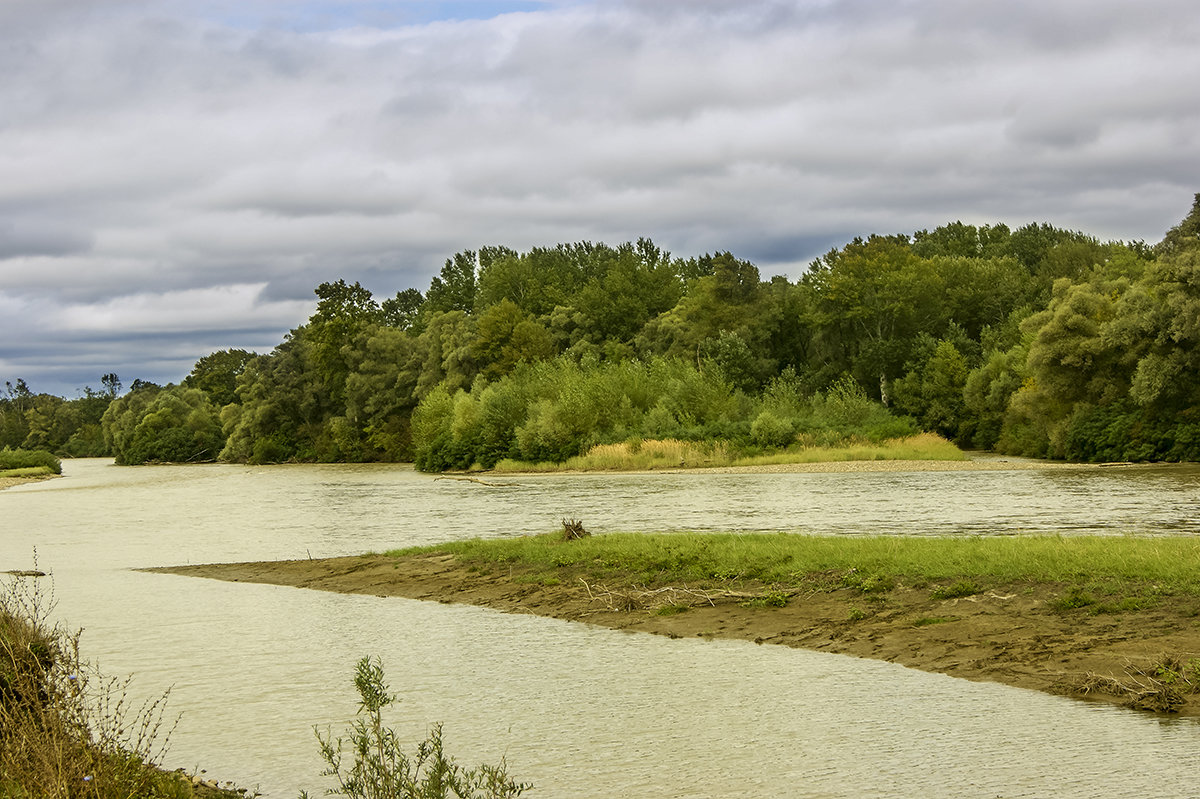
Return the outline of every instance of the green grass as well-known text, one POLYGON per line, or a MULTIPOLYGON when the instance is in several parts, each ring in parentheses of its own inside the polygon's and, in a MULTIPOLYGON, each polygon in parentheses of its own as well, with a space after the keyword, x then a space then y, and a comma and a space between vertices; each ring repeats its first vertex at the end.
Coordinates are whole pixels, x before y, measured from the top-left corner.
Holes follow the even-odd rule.
POLYGON ((743 456, 725 442, 697 442, 673 440, 638 440, 635 445, 628 442, 595 446, 586 453, 561 462, 530 462, 507 459, 499 462, 492 470, 498 472, 618 471, 647 471, 682 468, 764 466, 794 463, 816 463, 873 460, 965 460, 965 454, 949 441, 933 434, 924 433, 906 438, 892 439, 879 443, 849 441, 837 446, 796 446, 767 454, 743 456))
POLYGON ((574 570, 563 582, 579 579, 621 579, 638 583, 713 583, 737 580, 785 586, 816 583, 827 588, 854 587, 866 593, 891 590, 895 584, 945 586, 946 595, 966 595, 997 584, 1048 583, 1079 587, 1079 595, 1067 601, 1076 602, 1084 595, 1200 596, 1200 539, 1185 537, 1004 536, 1000 537, 842 537, 787 534, 604 534, 564 543, 560 533, 509 539, 473 540, 386 553, 395 557, 424 550, 452 553, 467 565, 516 567, 549 575, 574 570))
POLYGON ((46 476, 56 474, 51 468, 44 466, 36 466, 34 467, 28 467, 0 470, 0 478, 24 478, 46 476))
POLYGON ((934 599, 948 599, 972 596, 981 593, 983 589, 971 580, 959 580, 949 585, 937 587, 930 591, 930 597, 934 599))

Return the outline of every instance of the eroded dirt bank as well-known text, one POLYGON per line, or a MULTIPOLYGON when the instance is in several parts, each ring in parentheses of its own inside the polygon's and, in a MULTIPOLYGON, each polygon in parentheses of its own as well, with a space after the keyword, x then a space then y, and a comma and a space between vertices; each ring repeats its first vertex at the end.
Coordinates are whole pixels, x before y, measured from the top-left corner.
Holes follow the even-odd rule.
POLYGON ((372 555, 313 560, 181 566, 149 570, 182 575, 333 591, 470 604, 677 637, 721 637, 784 645, 885 660, 928 671, 1143 708, 1200 716, 1200 694, 1191 693, 1187 682, 1159 669, 1164 655, 1175 659, 1182 675, 1198 680, 1188 661, 1200 658, 1200 600, 1167 601, 1152 609, 1098 615, 1085 609, 1062 611, 1049 606, 1060 586, 1036 584, 996 585, 975 596, 931 600, 929 592, 899 587, 880 597, 845 589, 794 595, 781 607, 763 602, 762 586, 722 586, 702 592, 680 586, 644 587, 590 584, 569 574, 552 586, 506 567, 489 571, 462 565, 451 554, 433 553, 399 558, 372 555))

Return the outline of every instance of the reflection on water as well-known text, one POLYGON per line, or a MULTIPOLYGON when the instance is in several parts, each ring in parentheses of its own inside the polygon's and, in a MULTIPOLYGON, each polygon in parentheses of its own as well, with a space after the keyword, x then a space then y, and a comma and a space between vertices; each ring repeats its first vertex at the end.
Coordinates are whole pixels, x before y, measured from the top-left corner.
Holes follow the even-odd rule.
POLYGON ((565 514, 582 518, 597 530, 682 529, 800 530, 848 534, 1052 531, 1194 533, 1200 472, 1187 468, 1099 471, 798 475, 682 475, 495 478, 505 489, 429 477, 396 467, 204 467, 123 469, 87 460, 67 463, 67 479, 0 493, 0 568, 24 567, 36 545, 41 565, 54 569, 60 615, 85 628, 84 647, 111 674, 135 673, 137 688, 150 695, 172 684, 171 708, 185 712, 167 759, 171 766, 197 766, 279 798, 321 786, 312 724, 340 726, 353 712, 352 665, 363 654, 379 654, 402 701, 392 721, 405 738, 416 742, 434 720, 445 721, 447 747, 468 763, 507 757, 512 772, 546 797, 1195 796, 1200 724, 1155 718, 994 685, 971 683, 872 661, 729 641, 673 640, 474 608, 137 573, 126 567, 169 563, 333 555, 476 535, 513 535, 552 529, 565 514))

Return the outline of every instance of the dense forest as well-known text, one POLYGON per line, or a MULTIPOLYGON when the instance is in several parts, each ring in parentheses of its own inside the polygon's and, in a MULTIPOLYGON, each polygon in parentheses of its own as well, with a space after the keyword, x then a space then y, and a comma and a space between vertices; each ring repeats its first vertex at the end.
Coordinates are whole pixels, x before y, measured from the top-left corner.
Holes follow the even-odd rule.
POLYGON ((560 461, 600 444, 658 439, 719 442, 750 451, 888 438, 932 430, 966 447, 1020 455, 1088 461, 1200 460, 1200 193, 1189 215, 1157 244, 1108 242, 1046 224, 974 226, 956 222, 931 231, 857 239, 821 257, 794 283, 780 276, 764 281, 755 265, 728 252, 675 258, 646 239, 614 246, 584 242, 518 252, 501 246, 464 251, 449 257, 424 294, 413 287, 379 302, 365 287, 340 281, 319 285, 317 311, 268 355, 228 349, 202 357, 181 385, 136 383, 122 396, 116 374, 73 401, 33 392, 20 380, 0 400, 0 446, 48 449, 69 456, 113 454, 121 464, 155 461, 415 461, 421 469, 489 467, 502 460, 560 461))

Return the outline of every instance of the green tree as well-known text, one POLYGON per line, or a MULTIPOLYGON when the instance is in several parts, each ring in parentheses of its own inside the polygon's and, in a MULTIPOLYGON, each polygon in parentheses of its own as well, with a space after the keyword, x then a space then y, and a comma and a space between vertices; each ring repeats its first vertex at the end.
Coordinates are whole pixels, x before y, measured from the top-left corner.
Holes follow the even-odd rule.
POLYGON ((909 359, 919 333, 940 334, 948 320, 938 300, 944 290, 944 282, 931 262, 914 255, 904 237, 872 237, 868 240, 856 239, 841 250, 831 252, 814 264, 802 279, 812 293, 809 323, 814 332, 814 352, 819 370, 831 376, 849 372, 864 386, 870 387, 871 395, 886 399, 888 383, 903 374, 903 366, 909 359))
POLYGON ((138 390, 112 402, 101 421, 103 433, 119 464, 134 465, 149 462, 194 462, 215 460, 224 443, 217 411, 204 391, 183 386, 168 386, 162 389, 152 388, 138 390))
POLYGON ((387 326, 397 328, 401 330, 419 332, 418 327, 419 313, 424 302, 424 298, 419 290, 412 287, 399 292, 393 297, 382 302, 380 307, 382 323, 387 326))
POLYGON ((481 365, 480 375, 489 380, 494 380, 509 373, 521 362, 533 362, 550 358, 556 354, 554 344, 550 334, 541 324, 531 319, 512 301, 506 298, 491 306, 478 315, 472 356, 474 361, 481 365))
POLYGON ((296 332, 311 344, 310 357, 312 370, 324 389, 324 399, 331 415, 343 408, 345 382, 350 371, 349 351, 358 345, 358 339, 372 327, 382 321, 383 313, 369 291, 356 282, 352 286, 340 280, 332 283, 322 283, 315 291, 319 299, 317 309, 305 327, 296 332))
POLYGON ((216 406, 220 407, 239 401, 236 391, 238 380, 245 368, 247 363, 255 357, 253 353, 239 349, 229 349, 214 352, 199 359, 183 382, 185 386, 205 391, 216 406))
POLYGON ((424 313, 429 314, 444 313, 457 311, 469 314, 474 311, 477 288, 477 255, 475 251, 464 250, 447 259, 438 276, 433 278, 425 297, 424 313))

